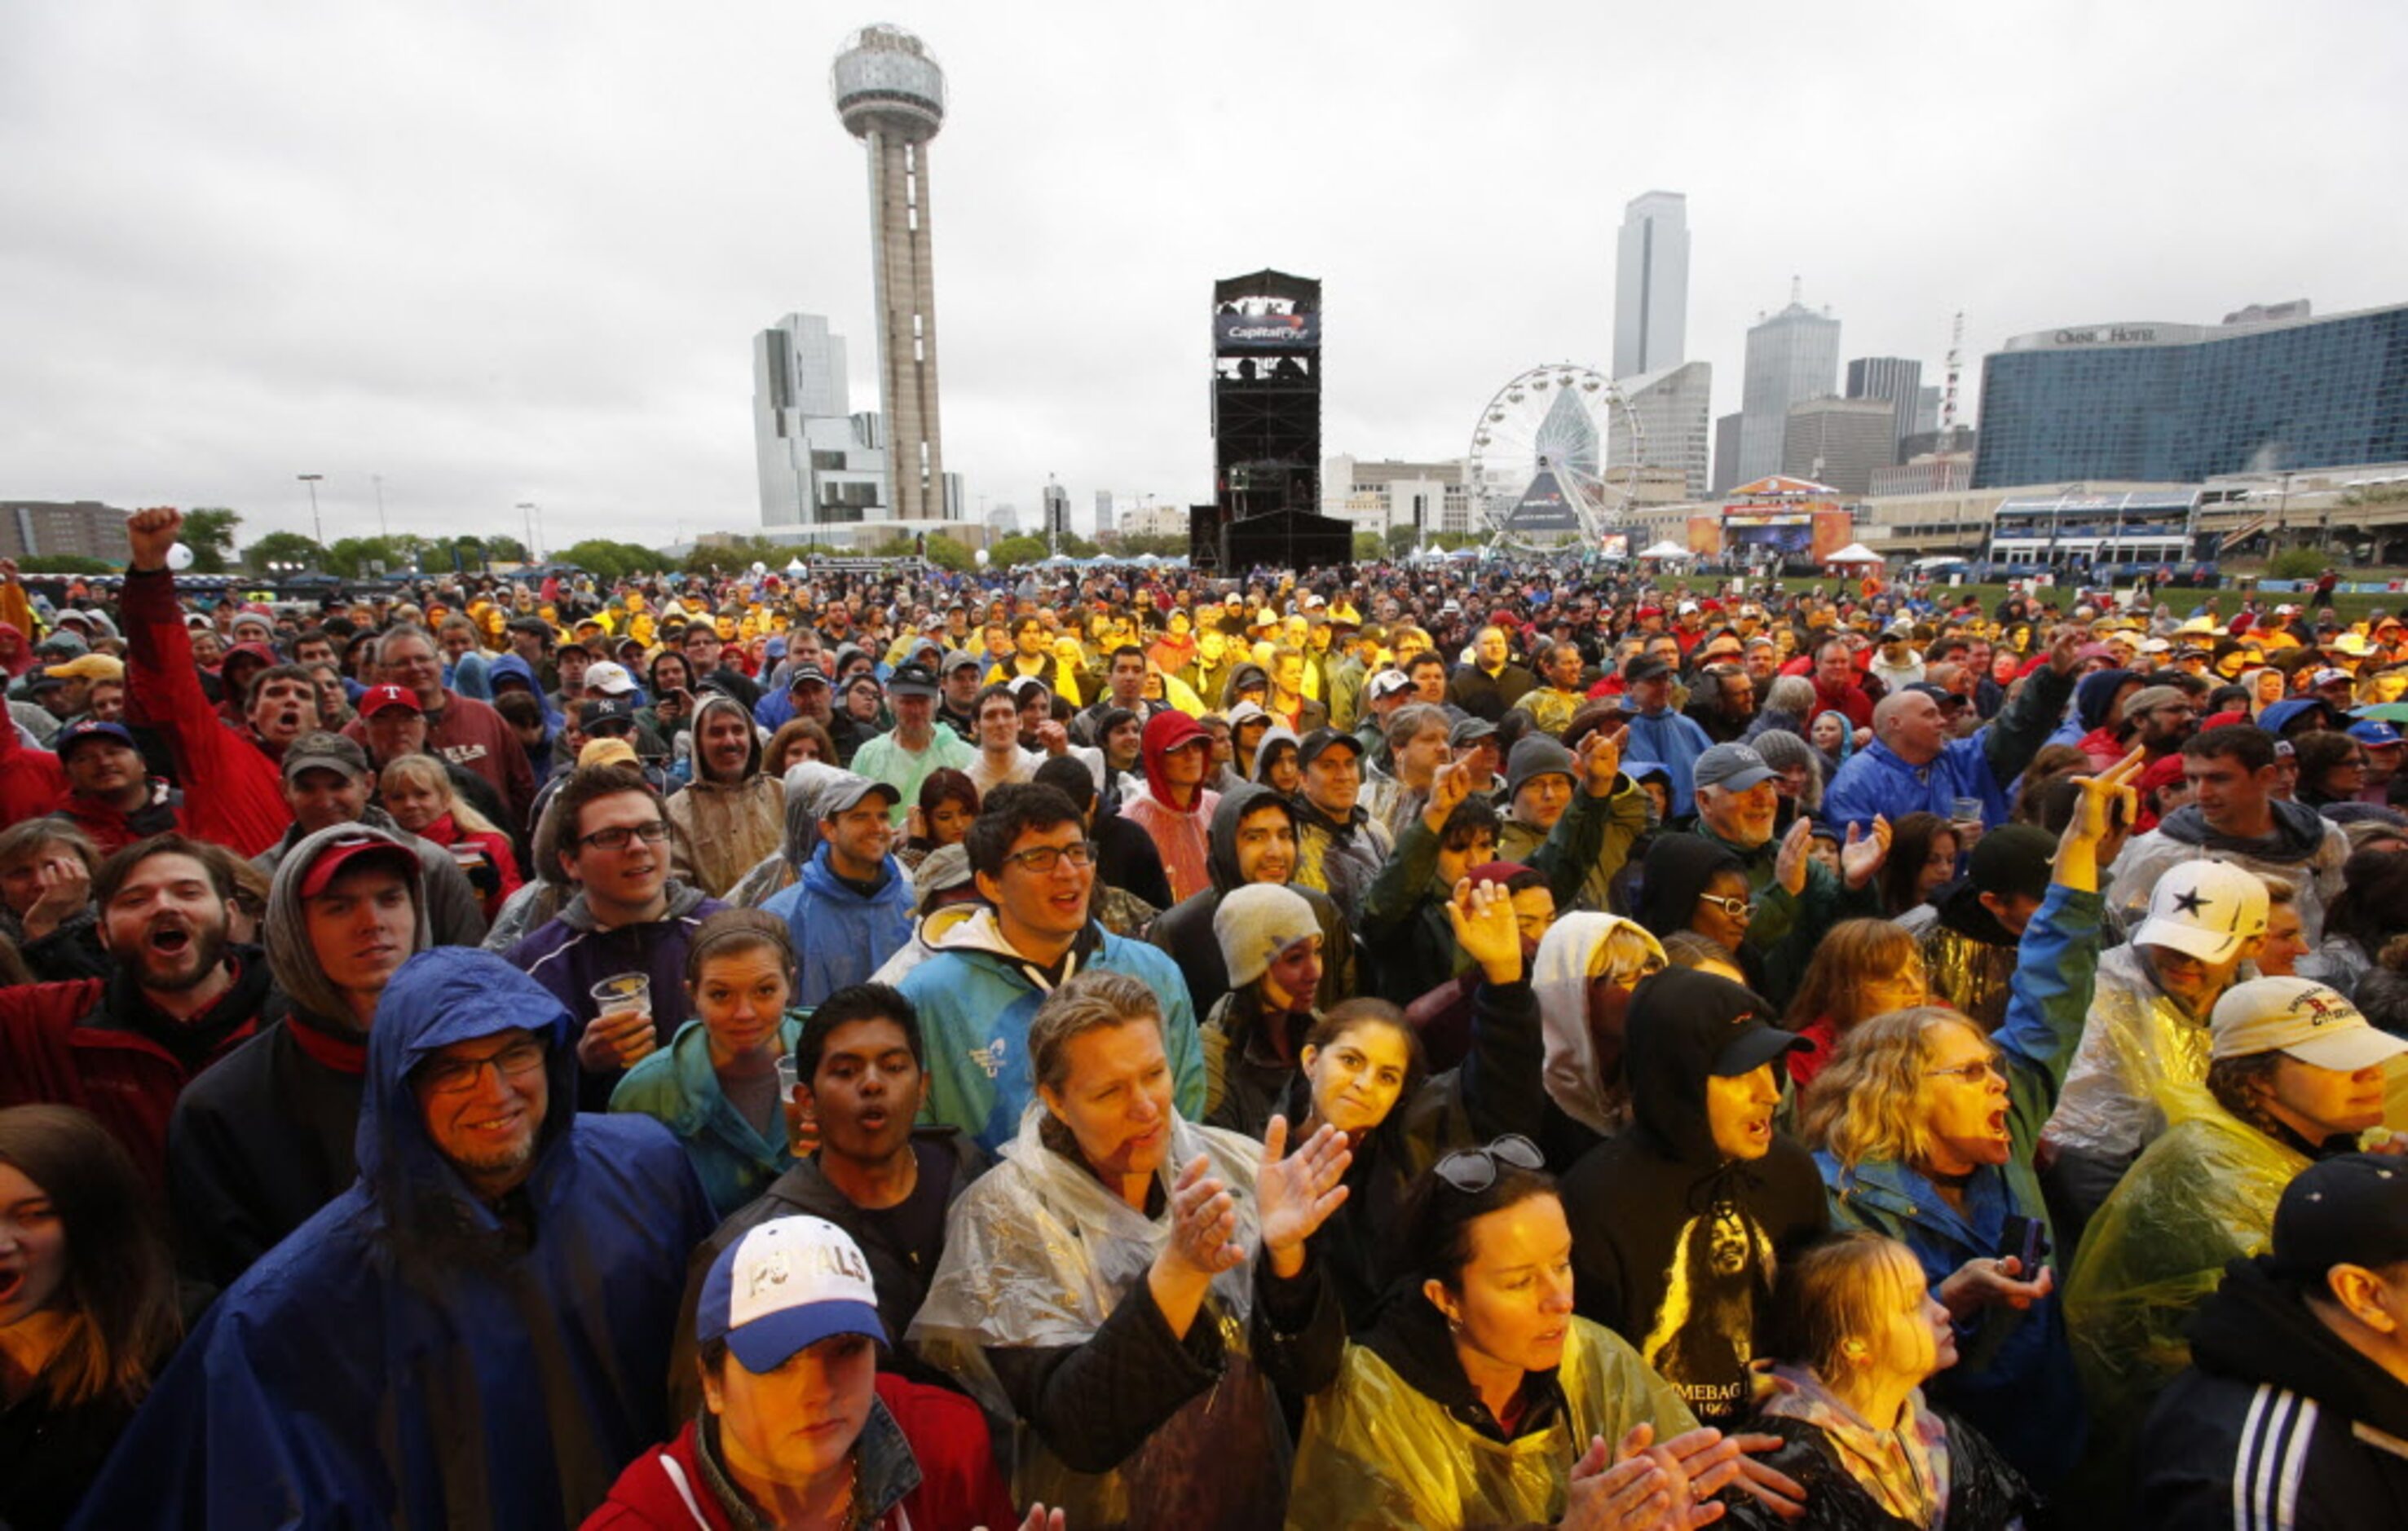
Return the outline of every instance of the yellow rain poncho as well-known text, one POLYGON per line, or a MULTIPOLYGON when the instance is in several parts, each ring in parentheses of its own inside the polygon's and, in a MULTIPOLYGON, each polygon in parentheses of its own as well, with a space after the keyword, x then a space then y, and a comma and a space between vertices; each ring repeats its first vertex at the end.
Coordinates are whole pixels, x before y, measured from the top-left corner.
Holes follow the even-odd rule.
POLYGON ((2066 1286, 2064 1307, 2072 1350, 2093 1423, 2090 1459, 2107 1471, 2119 1467, 2151 1403, 2190 1359, 2184 1328, 2198 1307, 2217 1288, 2229 1261, 2262 1252, 2268 1246, 2276 1205, 2289 1180, 2311 1163, 2305 1155, 2231 1116, 2201 1088, 2165 1092, 2161 1098, 2175 1122, 2144 1152, 2089 1224, 2066 1286))
POLYGON ((1350 1345, 1338 1381, 1310 1402, 1285 1522, 1289 1531, 1364 1531, 1391 1527, 1469 1528, 1555 1524, 1566 1510, 1570 1468, 1596 1435, 1614 1442, 1635 1424, 1650 1423, 1659 1441, 1696 1427, 1696 1421, 1681 1398, 1617 1335, 1575 1316, 1557 1377, 1570 1409, 1552 1427, 1502 1444, 1457 1422, 1441 1405, 1412 1387, 1368 1347, 1350 1345))

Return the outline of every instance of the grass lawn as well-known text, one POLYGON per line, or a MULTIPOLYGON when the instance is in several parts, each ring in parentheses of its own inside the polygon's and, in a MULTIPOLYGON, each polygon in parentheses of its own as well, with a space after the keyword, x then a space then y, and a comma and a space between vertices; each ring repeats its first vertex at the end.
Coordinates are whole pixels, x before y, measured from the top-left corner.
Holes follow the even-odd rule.
MULTIPOLYGON (((2408 612, 2408 570, 2391 569, 2353 570, 2330 604, 2344 622, 2360 620, 2376 610, 2398 614, 2408 612), (2344 588, 2351 582, 2365 584, 2401 580, 2404 588, 2387 593, 2353 593, 2344 588)), ((2165 594, 2165 601, 2178 616, 2186 616, 2209 593, 2178 586, 2165 594)), ((1963 588, 1971 590, 1985 614, 1993 611, 2009 593, 2004 583, 1977 583, 1963 588)), ((2216 592, 2220 612, 2228 618, 2238 610, 2243 594, 2238 579, 2229 577, 2216 592)), ((1820 583, 1828 592, 1842 582, 1853 592, 1854 580, 1836 582, 1831 579, 1786 579, 1781 582, 1784 592, 1809 590, 1820 583)), ((2270 592, 2260 597, 2263 606, 2297 601, 2297 594, 2270 592)), ((2042 594, 2044 600, 2053 594, 2062 603, 2068 592, 2061 588, 2042 594)))

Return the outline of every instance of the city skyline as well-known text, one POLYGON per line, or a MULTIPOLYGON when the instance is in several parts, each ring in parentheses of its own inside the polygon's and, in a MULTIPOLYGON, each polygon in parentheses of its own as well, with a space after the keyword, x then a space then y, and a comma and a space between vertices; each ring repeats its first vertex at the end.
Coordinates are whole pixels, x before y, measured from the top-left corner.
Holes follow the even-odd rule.
POLYGON ((2343 36, 2359 56, 2393 56, 2408 19, 2312 0, 2252 47, 2249 117, 2163 113, 2151 93, 2106 90, 2105 78, 2229 79, 2240 7, 2196 7, 2178 21, 2042 3, 2004 38, 1969 16, 1811 27, 1770 5, 1687 18, 1553 6, 1510 28, 1432 5, 1126 18, 1093 6, 1044 21, 953 4, 805 15, 762 3, 677 17, 605 0, 577 17, 287 9, 232 0, 201 24, 156 4, 95 3, 16 9, 0 25, 11 111, 0 124, 0 179, 16 214, 0 308, 13 358, 0 383, 1 494, 28 499, 236 505, 245 537, 309 526, 296 473, 317 471, 328 537, 374 534, 376 475, 396 530, 475 532, 540 503, 548 526, 655 542, 758 523, 747 345, 772 315, 809 311, 846 336, 855 405, 874 396, 873 302, 861 157, 807 78, 856 27, 888 19, 924 37, 947 64, 944 451, 967 498, 1020 502, 1054 470, 1077 502, 1099 487, 1180 504, 1210 497, 1199 284, 1266 265, 1320 275, 1333 311, 1323 450, 1410 461, 1460 456, 1483 400, 1525 366, 1560 358, 1610 367, 1616 233, 1626 203, 1656 187, 1684 193, 1691 247, 1685 358, 1713 365, 1715 418, 1739 408, 1745 328, 1801 275, 1812 302, 1845 318, 1848 354, 1914 358, 1936 380, 1954 312, 1968 314, 1960 398, 1971 424, 1983 356, 2017 333, 2128 317, 2201 324, 2248 305, 2307 297, 2325 314, 2408 300, 2390 261, 2408 214, 2371 193, 2408 165, 2408 108, 2372 78, 2321 69, 2343 36), (1786 121, 1777 136, 1700 99, 1768 70, 1936 123, 1891 155, 1862 156, 1845 122, 1786 121), (1617 112, 1684 132, 1613 143, 1564 191, 1561 166, 1516 148, 1548 103, 1584 100, 1604 54, 1675 61, 1624 79, 1617 112), (1235 29, 1283 37, 1236 70, 1215 43, 1235 29), (1442 192, 1477 215, 1396 222, 1368 210, 1431 207, 1442 192), (1274 217, 1234 187, 1298 183, 1274 217), (760 90, 765 57, 806 78, 760 90), (2279 186, 2281 217, 2250 210, 2279 186))

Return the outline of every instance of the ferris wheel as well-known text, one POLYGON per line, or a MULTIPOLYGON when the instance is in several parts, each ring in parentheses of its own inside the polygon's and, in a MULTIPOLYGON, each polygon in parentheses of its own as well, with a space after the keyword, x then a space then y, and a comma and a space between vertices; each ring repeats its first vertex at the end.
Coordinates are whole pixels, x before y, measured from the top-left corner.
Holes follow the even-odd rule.
POLYGON ((1646 460, 1640 421, 1627 399, 1605 374, 1577 364, 1562 363, 1531 367, 1502 386, 1484 408, 1473 431, 1467 465, 1467 489, 1473 516, 1500 540, 1539 545, 1578 540, 1593 544, 1608 530, 1624 521, 1635 498, 1639 465, 1646 460))

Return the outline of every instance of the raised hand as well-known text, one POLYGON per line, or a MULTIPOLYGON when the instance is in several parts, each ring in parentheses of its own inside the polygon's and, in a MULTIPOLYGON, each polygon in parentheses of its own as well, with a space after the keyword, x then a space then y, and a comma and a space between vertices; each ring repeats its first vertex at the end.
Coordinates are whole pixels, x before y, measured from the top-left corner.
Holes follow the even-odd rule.
POLYGON ((183 521, 182 513, 174 508, 151 508, 138 510, 128 519, 127 529, 130 551, 129 568, 137 571, 155 571, 166 568, 168 554, 178 539, 183 521))
POLYGON ((2085 636, 2080 628, 2071 625, 2058 628, 2052 637, 2048 652, 2049 665, 2060 675, 2071 673, 2078 661, 2079 651, 2084 643, 2085 636))
POLYGON ((2098 775, 2073 779, 2080 791, 2074 810, 2060 839, 2052 872, 2053 880, 2078 891, 2095 892, 2100 886, 2100 868, 2112 863, 2133 827, 2139 809, 2137 791, 2130 785, 2146 765, 2144 750, 2137 749, 2098 775))
POLYGON ((1165 1252, 1191 1270, 1208 1277, 1234 1267, 1243 1260, 1245 1252, 1236 1244, 1237 1211, 1235 1199, 1225 1182, 1209 1175, 1209 1160, 1200 1153, 1186 1165, 1175 1183, 1171 1198, 1172 1238, 1165 1252))
POLYGON ((1842 870, 1848 888, 1856 889, 1864 887, 1881 868, 1886 858, 1893 835, 1892 827, 1885 816, 1875 816, 1869 836, 1862 833, 1859 826, 1851 825, 1841 853, 1842 870))
POLYGON ((1773 873, 1775 882, 1794 897, 1802 894, 1808 880, 1809 852, 1813 825, 1810 820, 1800 815, 1784 837, 1776 855, 1773 873))
POLYGON ((1326 1124, 1290 1154, 1286 1152, 1289 1128, 1283 1116, 1274 1115, 1268 1125, 1255 1190, 1261 1241, 1276 1275, 1287 1279, 1301 1273, 1305 1243, 1346 1200, 1350 1190, 1341 1182, 1353 1157, 1345 1133, 1326 1124))
POLYGON ((1516 981, 1523 974, 1523 951, 1520 932, 1509 893, 1501 883, 1475 884, 1466 879, 1458 880, 1445 908, 1459 948, 1477 964, 1489 982, 1501 984, 1516 981))
POLYGON ((1470 782, 1469 767, 1465 764, 1452 762, 1439 766, 1433 775, 1427 804, 1423 817, 1425 824, 1435 835, 1442 832, 1445 822, 1469 794, 1470 782))
POLYGON ((1621 757, 1621 735, 1599 728, 1593 730, 1583 741, 1577 753, 1583 779, 1590 796, 1602 797, 1611 795, 1619 771, 1621 757))

